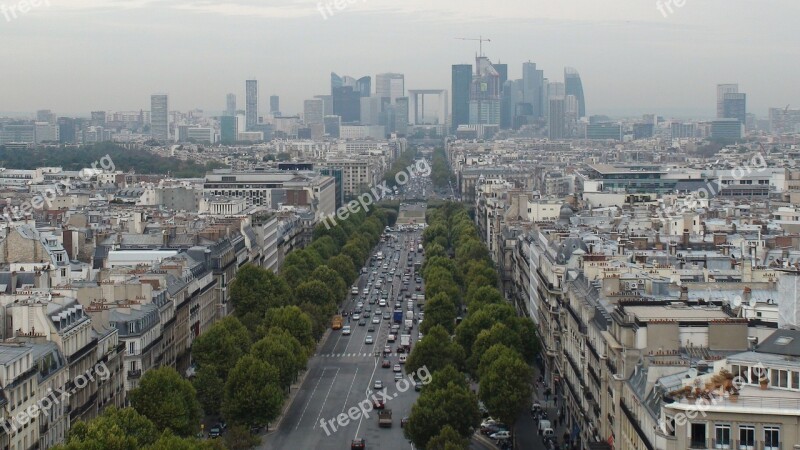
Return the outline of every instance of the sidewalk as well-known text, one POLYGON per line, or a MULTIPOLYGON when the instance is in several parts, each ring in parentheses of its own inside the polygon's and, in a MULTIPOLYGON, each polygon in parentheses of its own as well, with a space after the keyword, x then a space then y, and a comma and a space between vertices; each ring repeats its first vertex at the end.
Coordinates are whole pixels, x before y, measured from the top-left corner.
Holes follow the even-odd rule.
MULTIPOLYGON (((563 399, 559 399, 554 392, 551 374, 542 374, 539 367, 535 365, 533 367, 534 378, 533 397, 532 401, 538 401, 541 405, 543 410, 547 412, 547 420, 549 420, 554 431, 554 436, 559 446, 558 448, 563 448, 564 441, 563 437, 565 433, 569 431, 566 425, 566 413, 563 411, 564 405, 563 399), (537 386, 535 382, 541 374, 544 376, 544 382, 537 386), (551 394, 546 397, 545 393, 548 386, 551 390, 551 394), (561 412, 563 418, 559 418, 559 411, 561 412), (556 420, 558 423, 556 427, 556 420)), ((543 438, 539 435, 538 426, 538 421, 534 420, 535 429, 533 430, 539 443, 538 448, 546 448, 543 443, 543 438)), ((528 448, 526 447, 517 447, 520 448, 528 448)))
MULTIPOLYGON (((262 435, 267 435, 273 433, 278 430, 286 414, 293 403, 296 396, 303 384, 306 377, 310 371, 308 367, 300 376, 296 382, 290 387, 290 391, 283 406, 281 413, 272 423, 268 425, 268 430, 262 435)), ((319 349, 328 339, 331 333, 331 329, 329 327, 318 343, 315 353, 309 359, 309 363, 316 354, 319 349)))

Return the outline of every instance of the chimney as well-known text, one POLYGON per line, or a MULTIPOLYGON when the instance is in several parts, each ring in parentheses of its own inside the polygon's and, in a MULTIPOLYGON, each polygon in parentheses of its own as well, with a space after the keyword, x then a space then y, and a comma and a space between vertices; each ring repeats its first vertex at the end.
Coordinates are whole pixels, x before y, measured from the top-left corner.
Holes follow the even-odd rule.
POLYGON ((15 293, 17 286, 17 274, 16 270, 11 272, 10 287, 10 293, 13 294, 15 293))
POLYGON ((749 304, 751 300, 752 296, 752 292, 750 287, 745 287, 743 291, 743 296, 742 303, 745 304, 749 304))
POLYGON ((688 302, 688 287, 684 286, 681 286, 681 290, 680 294, 679 301, 684 302, 688 302))
POLYGON ((689 235, 690 237, 689 231, 688 229, 684 229, 683 232, 683 248, 686 249, 689 247, 689 235))

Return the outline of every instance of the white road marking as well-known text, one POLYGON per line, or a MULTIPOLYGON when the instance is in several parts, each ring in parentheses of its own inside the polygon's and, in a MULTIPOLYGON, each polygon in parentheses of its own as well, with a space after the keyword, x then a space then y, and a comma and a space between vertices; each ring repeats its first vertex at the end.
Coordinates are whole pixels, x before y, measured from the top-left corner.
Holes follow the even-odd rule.
POLYGON ((340 369, 336 368, 336 374, 335 374, 330 386, 327 394, 326 395, 320 408, 320 411, 312 429, 315 429, 317 424, 318 423, 325 405, 328 397, 335 383, 336 378, 340 369))
POLYGON ((357 374, 359 369, 360 368, 356 367, 356 370, 353 376, 353 381, 352 381, 342 408, 341 412, 344 412, 346 407, 347 407, 349 396, 352 391, 354 383, 357 377, 357 374))
MULTIPOLYGON (((376 370, 378 366, 378 361, 376 358, 374 365, 373 371, 370 377, 369 383, 367 388, 365 389, 365 393, 367 397, 369 396, 370 392, 370 387, 372 386, 375 373, 376 370)), ((358 437, 358 434, 364 417, 362 414, 359 420, 359 424, 356 430, 354 437, 354 439, 358 437)))
POLYGON ((323 371, 318 380, 317 384, 316 384, 314 389, 311 394, 307 403, 303 410, 299 419, 296 426, 295 430, 297 430, 302 422, 302 420, 307 409, 309 405, 312 400, 317 388, 323 377, 325 372, 327 369, 323 368, 323 371))

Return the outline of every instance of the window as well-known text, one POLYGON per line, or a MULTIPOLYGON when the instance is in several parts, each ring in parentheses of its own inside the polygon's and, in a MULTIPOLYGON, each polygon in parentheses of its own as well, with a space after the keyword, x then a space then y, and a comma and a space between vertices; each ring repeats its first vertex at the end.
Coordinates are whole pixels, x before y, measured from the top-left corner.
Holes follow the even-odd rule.
POLYGON ((764 450, 780 450, 780 431, 779 427, 775 426, 764 426, 764 450))
POLYGON ((691 437, 690 448, 704 449, 708 448, 706 440, 706 423, 692 423, 690 428, 691 432, 691 437))
POLYGON ((784 370, 772 369, 770 371, 770 384, 774 387, 778 387, 787 388, 789 387, 788 382, 788 371, 784 370))
POLYGON ((794 371, 790 373, 792 373, 791 384, 791 388, 794 389, 800 389, 800 372, 796 371, 794 371))
POLYGON ((739 435, 738 450, 755 450, 755 427, 752 425, 739 425, 739 435))
POLYGON ((727 449, 731 448, 731 428, 730 424, 716 424, 715 429, 715 439, 714 448, 719 449, 727 449))

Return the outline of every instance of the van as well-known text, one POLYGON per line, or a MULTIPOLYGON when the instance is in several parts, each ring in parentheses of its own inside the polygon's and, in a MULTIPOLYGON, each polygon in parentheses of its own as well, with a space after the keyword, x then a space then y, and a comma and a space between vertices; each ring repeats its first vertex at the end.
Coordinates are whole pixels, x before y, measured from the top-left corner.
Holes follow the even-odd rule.
POLYGON ((538 426, 539 426, 539 430, 543 432, 544 430, 551 429, 552 431, 551 422, 548 420, 540 420, 538 426))
POLYGON ((542 435, 543 439, 547 440, 549 439, 553 439, 554 437, 554 430, 551 428, 547 428, 543 430, 542 435))

